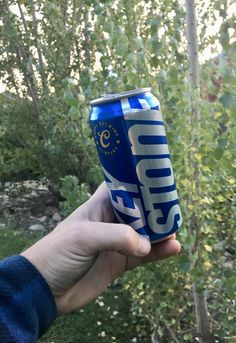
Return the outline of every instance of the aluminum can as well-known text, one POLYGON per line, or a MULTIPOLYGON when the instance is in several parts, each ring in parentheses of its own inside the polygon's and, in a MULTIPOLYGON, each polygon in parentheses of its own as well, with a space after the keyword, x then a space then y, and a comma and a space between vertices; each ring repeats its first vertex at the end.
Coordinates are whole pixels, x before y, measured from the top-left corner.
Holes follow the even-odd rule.
POLYGON ((116 94, 109 94, 90 102, 91 109, 90 114, 90 122, 96 146, 113 207, 118 220, 129 225, 139 233, 149 238, 152 243, 165 239, 175 232, 181 225, 182 219, 173 173, 164 125, 159 102, 151 93, 151 88, 143 88, 116 94))

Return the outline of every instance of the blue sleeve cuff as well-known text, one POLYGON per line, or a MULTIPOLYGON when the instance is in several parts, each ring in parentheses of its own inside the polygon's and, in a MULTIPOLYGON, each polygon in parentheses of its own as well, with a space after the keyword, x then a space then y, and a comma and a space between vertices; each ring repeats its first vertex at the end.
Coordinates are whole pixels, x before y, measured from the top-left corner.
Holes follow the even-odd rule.
POLYGON ((56 317, 57 310, 54 298, 45 280, 36 268, 23 256, 17 255, 8 258, 0 262, 0 341, 6 343, 11 343, 15 342, 20 343, 28 343, 37 342, 38 338, 43 334, 52 323, 56 317))

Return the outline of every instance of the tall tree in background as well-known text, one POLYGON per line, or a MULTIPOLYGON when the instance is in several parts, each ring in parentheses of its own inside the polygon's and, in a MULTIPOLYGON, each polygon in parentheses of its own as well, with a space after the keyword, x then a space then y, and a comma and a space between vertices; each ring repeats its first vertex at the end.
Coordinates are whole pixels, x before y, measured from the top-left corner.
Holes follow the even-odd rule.
MULTIPOLYGON (((189 79, 190 90, 191 116, 191 137, 189 157, 190 161, 190 168, 192 168, 192 185, 189 196, 189 203, 193 208, 189 223, 187 224, 189 237, 194 237, 193 243, 189 249, 189 256, 191 263, 191 267, 194 268, 198 262, 199 249, 201 241, 201 227, 202 223, 201 212, 199 201, 201 197, 201 164, 200 159, 201 133, 201 118, 200 105, 201 101, 200 94, 200 83, 199 60, 197 28, 196 9, 195 0, 186 0, 186 22, 188 46, 189 79)), ((213 338, 209 322, 207 304, 204 289, 200 289, 195 280, 192 287, 193 291, 193 296, 196 314, 197 328, 197 334, 200 343, 209 343, 213 342, 213 338)))

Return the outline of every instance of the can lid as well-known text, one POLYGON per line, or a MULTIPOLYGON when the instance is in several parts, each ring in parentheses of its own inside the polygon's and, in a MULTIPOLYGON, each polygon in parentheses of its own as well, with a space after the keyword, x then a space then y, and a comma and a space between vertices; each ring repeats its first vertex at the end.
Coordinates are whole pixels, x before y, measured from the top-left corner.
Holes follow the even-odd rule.
POLYGON ((147 87, 145 88, 140 88, 133 90, 128 91, 114 94, 105 94, 103 95, 99 98, 91 101, 90 104, 91 106, 95 105, 109 102, 123 98, 129 97, 135 95, 149 92, 151 91, 151 87, 147 87))

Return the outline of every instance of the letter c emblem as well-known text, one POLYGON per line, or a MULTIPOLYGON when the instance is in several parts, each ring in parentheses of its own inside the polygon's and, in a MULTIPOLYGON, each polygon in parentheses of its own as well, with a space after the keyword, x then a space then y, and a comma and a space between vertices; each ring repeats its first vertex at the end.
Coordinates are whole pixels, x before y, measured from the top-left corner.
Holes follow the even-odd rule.
POLYGON ((110 131, 108 130, 104 130, 100 133, 98 133, 98 134, 100 138, 100 143, 103 148, 107 148, 110 144, 110 142, 106 143, 105 141, 109 139, 110 137, 110 131))

